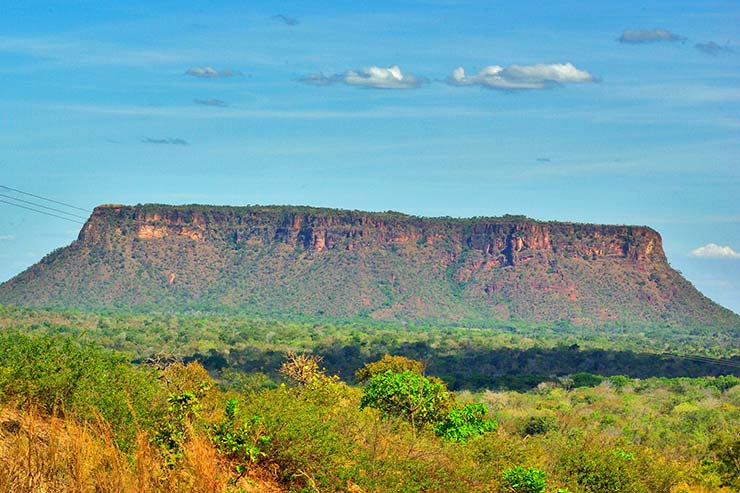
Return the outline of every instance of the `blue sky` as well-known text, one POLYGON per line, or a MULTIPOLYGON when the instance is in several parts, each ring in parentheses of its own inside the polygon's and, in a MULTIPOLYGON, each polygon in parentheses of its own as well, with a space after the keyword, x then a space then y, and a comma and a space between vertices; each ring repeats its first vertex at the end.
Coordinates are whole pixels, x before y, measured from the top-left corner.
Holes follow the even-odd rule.
MULTIPOLYGON (((100 203, 299 204, 369 210, 396 210, 413 214, 461 216, 519 214, 546 220, 649 225, 661 232, 670 262, 709 297, 740 313, 740 5, 737 1, 547 2, 439 1, 353 2, 187 2, 29 1, 4 3, 0 31, 0 184, 90 209, 100 203)), ((0 282, 75 239, 80 225, 0 203, 0 282)))

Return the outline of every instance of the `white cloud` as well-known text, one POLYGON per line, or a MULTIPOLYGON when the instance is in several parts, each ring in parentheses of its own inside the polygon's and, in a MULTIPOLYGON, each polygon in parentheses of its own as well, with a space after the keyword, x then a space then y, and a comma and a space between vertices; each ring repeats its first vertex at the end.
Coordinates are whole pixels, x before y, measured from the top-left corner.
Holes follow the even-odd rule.
POLYGON ((691 251, 690 255, 695 257, 714 258, 740 258, 740 253, 736 252, 729 246, 721 246, 714 243, 710 243, 706 245, 695 249, 691 251))
POLYGON ((683 42, 688 38, 687 37, 676 34, 664 29, 656 28, 652 30, 632 29, 626 29, 618 39, 619 42, 624 43, 631 44, 650 43, 662 41, 667 41, 672 42, 679 41, 683 42))
POLYGON ((191 67, 185 71, 185 75, 189 75, 194 77, 203 78, 224 78, 237 76, 242 75, 240 71, 226 70, 217 70, 213 68, 208 66, 202 67, 191 67))
POLYGON ((511 65, 505 68, 498 65, 487 66, 474 75, 466 75, 463 67, 456 68, 447 80, 448 84, 458 86, 478 85, 490 88, 509 90, 545 89, 554 85, 569 83, 580 83, 597 82, 596 78, 586 71, 577 69, 572 63, 562 64, 538 64, 526 66, 520 65, 511 65))
POLYGON ((411 74, 404 74, 398 65, 394 65, 387 68, 372 66, 358 70, 348 70, 342 74, 338 74, 331 76, 326 76, 320 73, 311 74, 300 79, 299 81, 311 85, 326 86, 338 82, 354 86, 383 89, 407 89, 418 88, 426 79, 411 74))
POLYGON ((0 235, 0 241, 10 241, 15 240, 15 236, 13 235, 0 235))

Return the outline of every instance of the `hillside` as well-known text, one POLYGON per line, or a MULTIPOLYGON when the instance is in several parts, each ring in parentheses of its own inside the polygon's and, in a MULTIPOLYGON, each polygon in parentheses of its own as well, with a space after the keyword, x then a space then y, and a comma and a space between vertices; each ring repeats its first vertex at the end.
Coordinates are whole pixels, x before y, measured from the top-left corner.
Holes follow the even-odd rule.
POLYGON ((668 265, 658 232, 646 227, 542 222, 519 216, 460 219, 415 217, 392 212, 382 213, 284 206, 225 207, 221 206, 107 205, 97 207, 72 245, 56 251, 0 287, 0 303, 26 306, 95 309, 119 308, 158 311, 203 310, 241 311, 255 314, 459 322, 466 321, 511 320, 596 326, 614 325, 740 328, 740 317, 710 301, 668 265))

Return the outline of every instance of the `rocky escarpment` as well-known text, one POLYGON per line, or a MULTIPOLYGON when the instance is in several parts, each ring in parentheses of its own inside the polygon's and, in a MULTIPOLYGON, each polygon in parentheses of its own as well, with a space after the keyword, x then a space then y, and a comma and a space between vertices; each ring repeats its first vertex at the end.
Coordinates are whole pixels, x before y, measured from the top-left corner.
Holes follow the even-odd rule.
POLYGON ((0 287, 0 302, 34 306, 58 306, 88 308, 122 307, 154 310, 199 309, 245 310, 253 313, 414 320, 445 320, 449 321, 511 319, 582 324, 631 323, 701 325, 738 324, 737 316, 706 299, 668 265, 658 233, 648 227, 542 222, 519 216, 460 219, 415 217, 393 212, 379 213, 301 207, 138 206, 107 205, 96 208, 73 244, 48 256, 36 265, 0 287))
POLYGON ((111 233, 131 234, 138 240, 154 240, 168 238, 185 238, 195 241, 221 242, 235 246, 242 243, 267 245, 277 243, 318 253, 330 250, 383 247, 394 244, 421 243, 429 247, 440 241, 462 248, 472 249, 494 258, 502 265, 515 265, 519 258, 525 258, 537 251, 598 257, 623 257, 637 263, 650 259, 665 263, 659 233, 647 227, 594 225, 567 223, 544 223, 517 216, 471 219, 421 218, 395 213, 376 214, 356 211, 341 211, 307 208, 269 207, 235 208, 129 207, 118 205, 105 205, 97 208, 80 233, 78 241, 93 246, 100 242, 111 242, 111 233))

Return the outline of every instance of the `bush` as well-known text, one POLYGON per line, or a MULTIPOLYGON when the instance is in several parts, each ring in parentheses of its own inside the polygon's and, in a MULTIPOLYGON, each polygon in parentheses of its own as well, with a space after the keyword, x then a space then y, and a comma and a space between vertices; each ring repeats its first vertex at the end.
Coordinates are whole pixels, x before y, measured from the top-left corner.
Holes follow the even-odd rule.
POLYGON ((714 465, 722 480, 722 485, 740 489, 740 434, 733 435, 723 435, 714 440, 710 446, 710 450, 715 454, 717 460, 714 465))
POLYGON ((262 457, 266 456, 262 449, 270 443, 271 438, 262 427, 262 419, 260 415, 253 415, 247 418, 237 419, 239 411, 238 403, 236 398, 231 398, 226 401, 224 417, 221 421, 211 426, 211 439, 220 453, 235 463, 235 471, 241 475, 245 473, 248 466, 255 463, 262 457))
POLYGON ((543 493, 546 487, 545 472, 539 469, 532 467, 525 469, 520 466, 516 466, 506 470, 502 474, 502 484, 506 491, 514 493, 543 493))
POLYGON ((487 411, 486 407, 482 404, 467 404, 461 408, 458 407, 451 409, 446 418, 435 426, 435 432, 443 439, 451 441, 464 442, 471 438, 481 435, 484 433, 495 430, 497 426, 496 422, 485 418, 487 411))
POLYGON ((35 407, 42 413, 59 416, 71 415, 88 422, 96 421, 101 417, 110 423, 118 444, 126 450, 133 445, 137 426, 152 422, 164 406, 155 399, 160 386, 153 373, 132 366, 128 360, 121 355, 97 347, 81 345, 68 338, 56 337, 31 338, 20 334, 0 335, 0 395, 23 408, 35 407))
POLYGON ((604 379, 604 377, 584 372, 572 374, 571 378, 573 383, 573 387, 577 388, 580 387, 594 387, 600 384, 604 379))
POLYGON ((544 416, 530 416, 524 425, 521 432, 522 436, 544 434, 550 431, 558 429, 556 416, 546 415, 544 416))
POLYGON ((721 392, 724 392, 740 384, 740 378, 733 375, 723 375, 713 378, 707 379, 705 385, 708 387, 713 387, 717 389, 721 392))
POLYGON ((420 427, 426 424, 433 424, 444 420, 451 407, 451 397, 447 391, 443 382, 436 379, 431 379, 409 370, 397 374, 389 370, 384 373, 372 376, 369 385, 364 388, 364 394, 361 400, 360 408, 370 407, 378 409, 384 417, 400 417, 410 422, 416 427, 420 427))
POLYGON ((573 444, 571 449, 562 453, 559 462, 559 467, 566 477, 569 477, 580 486, 579 491, 590 493, 640 493, 646 490, 639 484, 638 477, 639 472, 636 466, 634 455, 620 449, 610 450, 604 450, 601 445, 587 446, 583 444, 573 444))

